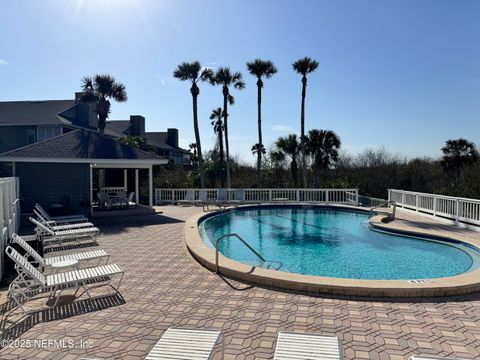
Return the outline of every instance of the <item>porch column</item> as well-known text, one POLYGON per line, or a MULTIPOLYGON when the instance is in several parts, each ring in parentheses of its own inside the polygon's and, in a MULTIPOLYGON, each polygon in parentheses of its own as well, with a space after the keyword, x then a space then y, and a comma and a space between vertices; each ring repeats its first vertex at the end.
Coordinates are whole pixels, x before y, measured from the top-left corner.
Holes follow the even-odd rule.
POLYGON ((99 171, 98 176, 99 174, 99 188, 101 189, 105 187, 105 169, 101 169, 97 170, 99 171))
POLYGON ((149 207, 152 208, 153 206, 153 168, 152 164, 149 168, 149 207))
POLYGON ((138 206, 139 204, 139 169, 135 169, 135 201, 138 206))
POLYGON ((92 216, 93 212, 93 166, 91 163, 89 166, 89 176, 90 182, 89 180, 90 188, 90 216, 92 216))
POLYGON ((128 190, 128 184, 127 173, 127 169, 124 169, 124 186, 126 193, 128 190))

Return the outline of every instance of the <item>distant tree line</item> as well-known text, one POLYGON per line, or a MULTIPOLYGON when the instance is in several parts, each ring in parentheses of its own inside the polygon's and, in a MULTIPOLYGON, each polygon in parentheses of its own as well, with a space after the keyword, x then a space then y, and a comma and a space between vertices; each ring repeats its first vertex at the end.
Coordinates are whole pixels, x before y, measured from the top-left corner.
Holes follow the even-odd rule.
MULTIPOLYGON (((387 198, 387 189, 391 188, 480 199, 480 158, 478 150, 473 143, 465 139, 447 140, 442 150, 443 156, 438 159, 427 157, 406 158, 389 152, 384 148, 368 149, 357 155, 351 155, 340 150, 341 141, 333 131, 312 129, 305 137, 306 167, 307 183, 315 187, 338 188, 358 188, 361 195, 379 198, 387 198)), ((299 170, 301 160, 300 143, 296 134, 279 138, 271 148, 266 152, 262 162, 262 186, 276 188, 297 188, 301 180, 299 170)), ((155 181, 157 187, 198 187, 199 180, 196 172, 179 169, 173 170, 161 170, 155 181)), ((232 175, 231 187, 257 188, 256 176, 257 172, 256 167, 233 158, 231 167, 232 175)), ((218 187, 222 186, 219 176, 221 169, 219 162, 219 144, 212 150, 207 152, 205 158, 206 187, 218 187)))

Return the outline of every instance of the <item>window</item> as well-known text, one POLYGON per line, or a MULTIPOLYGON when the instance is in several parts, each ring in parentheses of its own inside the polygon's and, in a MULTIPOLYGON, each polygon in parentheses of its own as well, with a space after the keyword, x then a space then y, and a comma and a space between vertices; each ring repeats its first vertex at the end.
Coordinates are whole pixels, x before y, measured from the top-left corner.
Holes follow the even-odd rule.
POLYGON ((33 129, 28 129, 26 130, 27 144, 31 144, 35 143, 35 130, 33 129))
POLYGON ((37 129, 37 133, 38 133, 37 137, 38 141, 40 141, 48 139, 62 134, 62 127, 58 126, 38 126, 37 129))

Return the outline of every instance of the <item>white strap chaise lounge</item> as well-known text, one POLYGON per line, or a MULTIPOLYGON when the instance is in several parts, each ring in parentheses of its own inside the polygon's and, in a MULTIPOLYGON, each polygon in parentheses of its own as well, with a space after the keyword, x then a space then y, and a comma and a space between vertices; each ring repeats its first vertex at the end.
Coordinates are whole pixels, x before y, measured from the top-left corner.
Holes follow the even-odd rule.
POLYGON ((338 360, 342 359, 342 352, 341 345, 338 338, 335 336, 329 336, 313 334, 304 334, 284 332, 279 332, 275 349, 274 360, 338 360))
POLYGON ((180 204, 192 204, 195 202, 194 195, 194 191, 192 190, 187 190, 185 194, 183 199, 181 200, 177 200, 176 202, 180 204))
POLYGON ((69 254, 45 258, 41 256, 21 237, 14 233, 12 237, 12 242, 19 244, 33 260, 42 270, 46 267, 52 267, 56 269, 60 269, 64 268, 69 264, 74 265, 81 261, 98 260, 97 267, 101 262, 103 259, 107 265, 109 259, 109 255, 106 251, 101 249, 92 251, 69 254))
POLYGON ((89 238, 93 240, 99 233, 99 229, 96 227, 91 227, 79 228, 64 230, 56 230, 41 223, 34 218, 30 217, 30 221, 37 226, 36 231, 37 236, 44 242, 49 241, 53 241, 60 242, 64 240, 72 240, 77 242, 81 239, 89 238))
POLYGON ((433 357, 429 355, 414 355, 409 358, 409 360, 465 360, 467 359, 453 358, 435 357, 433 355, 433 357))
MULTIPOLYGON (((160 339, 147 356, 145 360, 156 360, 163 359, 206 360, 211 359, 216 345, 221 335, 221 331, 217 330, 170 328, 165 331, 160 339)), ((223 343, 222 345, 222 360, 223 358, 223 343)))
POLYGON ((45 275, 28 262, 29 261, 9 245, 4 252, 14 261, 18 276, 10 285, 8 295, 25 314, 27 312, 22 305, 29 300, 38 299, 37 294, 44 298, 47 294, 49 299, 55 299, 54 303, 46 308, 56 307, 62 291, 70 289, 75 289, 75 297, 79 289, 83 289, 88 296, 91 297, 89 290, 96 287, 105 286, 110 286, 117 292, 120 286, 124 272, 120 265, 116 264, 105 265, 90 268, 71 271, 49 275, 45 275), (120 278, 117 287, 111 285, 112 277, 119 274, 120 278))
POLYGON ((54 230, 67 230, 71 229, 88 227, 92 227, 95 225, 92 223, 87 221, 75 222, 65 223, 67 222, 57 223, 54 221, 50 221, 48 220, 44 217, 35 209, 33 211, 36 216, 37 216, 37 220, 42 223, 46 226, 54 230))
POLYGON ((57 216, 53 217, 49 215, 39 203, 35 203, 35 210, 36 210, 45 218, 49 221, 53 221, 58 224, 65 223, 85 222, 89 221, 87 220, 89 219, 82 215, 57 216))

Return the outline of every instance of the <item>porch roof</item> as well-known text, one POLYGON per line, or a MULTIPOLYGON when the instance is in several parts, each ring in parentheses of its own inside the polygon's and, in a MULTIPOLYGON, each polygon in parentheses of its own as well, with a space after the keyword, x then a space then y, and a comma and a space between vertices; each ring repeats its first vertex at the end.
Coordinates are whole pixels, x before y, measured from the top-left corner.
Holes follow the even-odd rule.
POLYGON ((9 151, 0 155, 0 161, 17 162, 51 162, 60 163, 64 162, 77 163, 86 163, 102 165, 108 164, 117 165, 160 165, 169 163, 167 159, 122 143, 112 137, 100 134, 96 132, 82 129, 78 129, 50 139, 9 151))

